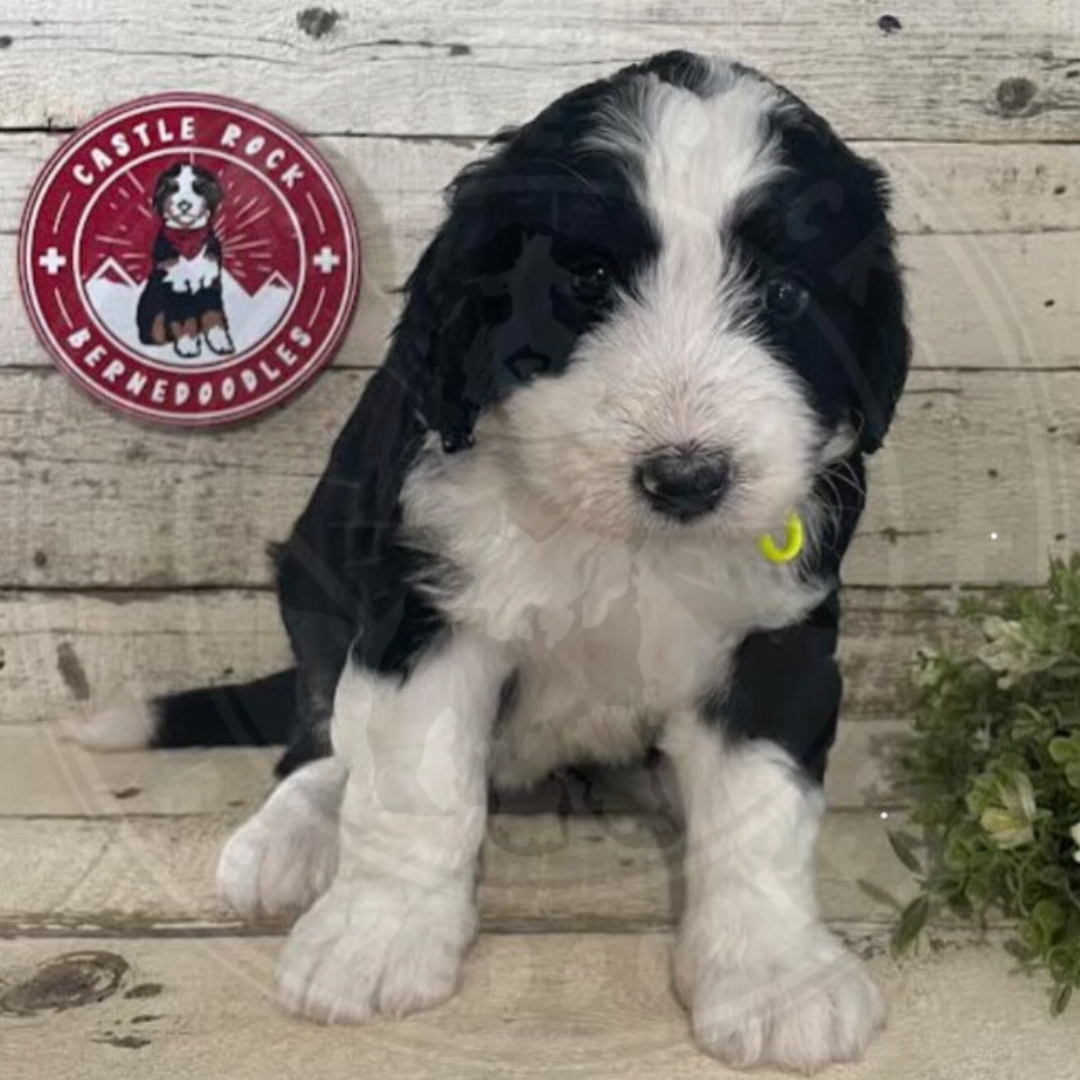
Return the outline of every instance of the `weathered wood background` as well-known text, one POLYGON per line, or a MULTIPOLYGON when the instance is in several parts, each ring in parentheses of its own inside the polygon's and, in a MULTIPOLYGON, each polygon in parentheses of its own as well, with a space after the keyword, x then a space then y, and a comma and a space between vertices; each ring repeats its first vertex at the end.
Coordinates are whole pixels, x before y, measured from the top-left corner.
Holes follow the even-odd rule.
POLYGON ((447 1007, 399 1025, 333 1031, 287 1023, 268 1006, 275 944, 250 936, 281 925, 245 926, 212 895, 213 868, 224 836, 262 800, 272 755, 248 749, 94 756, 58 742, 53 724, 115 697, 266 672, 286 657, 262 551, 286 531, 319 472, 329 441, 381 353, 399 285, 440 214, 439 190, 498 127, 526 118, 564 89, 662 49, 679 46, 737 56, 787 83, 893 174, 917 346, 915 371, 887 449, 872 464, 871 507, 848 564, 848 614, 842 652, 851 690, 826 790, 830 806, 819 850, 822 911, 884 981, 893 1020, 860 1076, 1015 1077, 1073 1078, 1080 1047, 1077 1025, 1047 1020, 1039 984, 1018 978, 1003 950, 967 948, 969 931, 940 923, 917 962, 892 962, 884 945, 913 881, 889 849, 884 827, 904 817, 885 753, 905 726, 906 663, 915 644, 961 633, 949 614, 957 590, 1041 581, 1048 557, 1080 544, 1080 0, 327 0, 318 8, 299 0, 0 0, 0 377, 0 1004, 35 981, 61 993, 66 953, 102 958, 125 972, 112 991, 35 1015, 0 1015, 0 1077, 93 1079, 129 1074, 132 1050, 145 1075, 260 1077, 354 1076, 469 1077, 728 1076, 690 1046, 685 1018, 667 992, 667 930, 680 899, 679 838, 663 805, 642 804, 641 774, 613 778, 602 815, 493 815, 485 842, 480 897, 485 934, 468 964, 463 995, 447 1007), (253 424, 216 434, 181 434, 137 425, 87 399, 54 370, 21 311, 14 266, 19 213, 35 175, 70 130, 128 98, 178 88, 230 94, 274 111, 315 137, 351 194, 364 233, 365 287, 358 319, 335 364, 295 403, 253 424))
POLYGON ((132 0, 0 0, 0 256, 8 267, 0 287, 0 723, 27 724, 88 708, 124 689, 137 693, 267 670, 285 654, 267 584, 266 541, 283 536, 321 467, 328 442, 379 356, 396 304, 393 294, 440 214, 439 189, 497 128, 528 116, 561 91, 660 49, 679 46, 735 56, 770 72, 824 112, 859 149, 887 164, 894 180, 917 346, 916 368, 889 445, 873 464, 872 505, 847 567, 851 613, 845 658, 853 685, 848 717, 886 724, 900 712, 905 663, 915 642, 946 632, 949 589, 1041 580, 1049 556, 1080 544, 1080 51, 1080 4, 1073 0, 706 0, 500 0, 349 2, 316 8, 273 0, 153 4, 132 0), (357 209, 365 247, 365 289, 358 318, 335 364, 294 404, 253 424, 216 434, 182 434, 141 427, 89 401, 54 371, 21 310, 13 268, 18 216, 32 179, 68 131, 127 98, 178 87, 235 95, 280 114, 315 139, 336 168, 357 209), (883 30, 885 14, 896 15, 900 29, 883 30))

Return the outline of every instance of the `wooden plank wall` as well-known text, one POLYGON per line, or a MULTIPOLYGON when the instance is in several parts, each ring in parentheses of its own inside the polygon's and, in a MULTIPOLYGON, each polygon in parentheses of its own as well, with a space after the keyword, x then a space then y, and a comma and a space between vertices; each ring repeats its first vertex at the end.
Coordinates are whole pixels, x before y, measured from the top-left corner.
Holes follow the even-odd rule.
POLYGON ((944 633, 950 586, 979 587, 1041 580, 1048 556, 1080 544, 1080 42, 1080 6, 1073 0, 689 0, 491 0, 367 2, 335 0, 324 9, 272 0, 162 5, 129 0, 0 0, 0 260, 0 481, 0 723, 29 723, 89 707, 123 689, 139 692, 264 671, 286 654, 267 587, 266 541, 283 536, 320 469, 329 439, 351 407, 396 310, 394 293, 440 213, 439 189, 497 128, 527 117, 562 90, 667 47, 729 54, 766 70, 824 112, 846 138, 887 166, 893 178, 917 344, 915 371, 889 446, 873 464, 870 510, 846 568, 852 617, 845 659, 853 683, 849 716, 881 719, 902 711, 903 667, 914 643, 944 633), (335 366, 293 405, 253 424, 216 434, 181 434, 140 427, 88 401, 53 370, 20 309, 13 267, 18 215, 33 178, 67 131, 127 98, 179 87, 233 95, 272 110, 312 135, 338 171, 357 209, 365 246, 365 289, 359 316, 335 366), (887 34, 878 24, 883 13, 899 17, 901 28, 887 34))

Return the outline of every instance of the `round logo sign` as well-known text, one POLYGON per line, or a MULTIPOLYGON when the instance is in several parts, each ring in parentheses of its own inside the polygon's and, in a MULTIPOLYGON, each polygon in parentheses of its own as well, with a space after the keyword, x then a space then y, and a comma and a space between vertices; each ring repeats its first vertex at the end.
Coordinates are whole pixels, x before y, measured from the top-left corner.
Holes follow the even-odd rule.
POLYGON ((139 100, 101 116, 66 142, 45 168, 32 193, 21 226, 19 261, 23 297, 37 332, 59 365, 94 395, 135 416, 180 425, 216 424, 251 416, 292 395, 330 359, 351 318, 359 287, 359 246, 348 202, 332 173, 313 149, 277 120, 245 104, 205 95, 173 94, 139 100))

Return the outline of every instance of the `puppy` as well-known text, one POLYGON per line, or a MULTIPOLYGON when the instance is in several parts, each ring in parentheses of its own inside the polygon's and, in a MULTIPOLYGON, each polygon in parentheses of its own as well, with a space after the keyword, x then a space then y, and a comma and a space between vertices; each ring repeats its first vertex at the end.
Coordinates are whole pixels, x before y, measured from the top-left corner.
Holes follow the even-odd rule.
POLYGON ((822 781, 842 694, 836 655, 840 564, 865 503, 864 457, 880 448, 905 380, 910 348, 883 173, 851 151, 805 103, 751 69, 684 53, 667 53, 565 95, 464 171, 449 189, 449 214, 407 283, 407 303, 385 359, 335 443, 325 473, 277 560, 277 589, 297 668, 250 685, 182 694, 92 721, 85 740, 99 746, 289 740, 283 783, 223 852, 218 879, 225 896, 244 914, 303 910, 279 963, 280 998, 292 1012, 325 1022, 354 1021, 430 1008, 452 995, 477 924, 473 881, 485 824, 487 786, 526 787, 568 762, 629 762, 657 746, 672 764, 686 818, 686 904, 674 951, 674 979, 700 1047, 729 1064, 811 1070, 860 1057, 883 1018, 882 999, 859 963, 820 922, 814 891, 814 846, 823 809, 822 781), (794 513, 806 525, 806 544, 792 562, 769 562, 758 546, 794 513))
POLYGON ((172 341, 175 353, 188 361, 200 357, 203 339, 211 352, 222 357, 235 352, 223 305, 221 280, 222 250, 211 223, 223 197, 220 185, 212 172, 194 164, 175 164, 160 175, 155 185, 152 204, 162 223, 152 251, 152 270, 138 302, 137 319, 140 341, 148 345, 162 345, 172 341))

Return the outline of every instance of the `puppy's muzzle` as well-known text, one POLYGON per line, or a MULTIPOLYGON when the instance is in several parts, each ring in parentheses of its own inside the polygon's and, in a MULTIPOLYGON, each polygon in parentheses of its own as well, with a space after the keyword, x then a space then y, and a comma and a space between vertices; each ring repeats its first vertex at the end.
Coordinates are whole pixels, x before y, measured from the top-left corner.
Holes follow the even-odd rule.
POLYGON ((719 506, 730 486, 731 468, 727 455, 717 450, 684 446, 664 448, 651 454, 637 466, 634 477, 636 488, 654 511, 679 522, 688 522, 712 512, 719 506))

